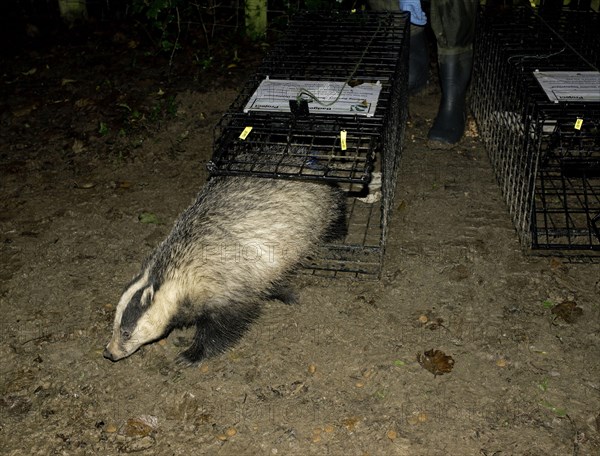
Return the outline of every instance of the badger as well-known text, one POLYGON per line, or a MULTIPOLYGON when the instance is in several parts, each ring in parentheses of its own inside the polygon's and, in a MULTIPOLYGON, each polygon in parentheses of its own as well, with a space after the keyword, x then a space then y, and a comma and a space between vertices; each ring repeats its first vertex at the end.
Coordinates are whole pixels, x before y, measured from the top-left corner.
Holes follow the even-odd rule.
POLYGON ((262 302, 269 299, 278 299, 288 303, 295 300, 295 296, 288 286, 288 274, 323 241, 343 234, 344 192, 338 187, 324 183, 243 176, 217 176, 209 180, 190 207, 179 216, 168 236, 144 261, 140 272, 125 288, 116 308, 112 336, 103 353, 104 357, 114 361, 128 357, 142 346, 166 337, 173 329, 196 326, 192 344, 178 356, 178 362, 193 366, 206 358, 219 354, 239 340, 259 313, 262 302))

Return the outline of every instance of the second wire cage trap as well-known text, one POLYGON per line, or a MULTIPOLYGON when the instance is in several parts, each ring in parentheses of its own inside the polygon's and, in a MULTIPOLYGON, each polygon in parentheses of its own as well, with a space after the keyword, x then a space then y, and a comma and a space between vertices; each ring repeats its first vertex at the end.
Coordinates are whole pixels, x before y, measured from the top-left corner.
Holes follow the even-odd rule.
POLYGON ((573 11, 557 9, 550 12, 525 6, 513 8, 497 15, 481 14, 476 41, 476 55, 472 87, 472 107, 478 126, 523 246, 535 253, 549 252, 554 255, 597 260, 600 256, 600 77, 598 70, 600 64, 600 15, 591 11, 573 11))

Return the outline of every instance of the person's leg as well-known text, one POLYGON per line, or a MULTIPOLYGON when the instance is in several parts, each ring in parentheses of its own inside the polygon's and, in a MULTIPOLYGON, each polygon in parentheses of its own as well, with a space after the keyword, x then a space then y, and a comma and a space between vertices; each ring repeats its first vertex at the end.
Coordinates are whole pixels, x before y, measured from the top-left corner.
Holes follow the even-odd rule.
POLYGON ((461 138, 464 132, 466 120, 466 93, 471 74, 473 59, 473 42, 475 31, 475 20, 478 2, 471 0, 432 0, 430 17, 432 29, 437 40, 439 72, 442 96, 437 116, 428 135, 429 140, 444 145, 451 145, 457 143, 461 138))
POLYGON ((408 11, 411 13, 410 36, 408 85, 409 93, 414 94, 419 92, 426 86, 429 75, 429 62, 427 46, 425 34, 425 26, 427 22, 427 18, 421 7, 420 0, 369 0, 370 8, 375 11, 408 11))
POLYGON ((409 68, 408 89, 410 94, 415 94, 421 91, 426 86, 429 76, 429 62, 427 45, 424 26, 418 26, 411 24, 409 55, 409 68))

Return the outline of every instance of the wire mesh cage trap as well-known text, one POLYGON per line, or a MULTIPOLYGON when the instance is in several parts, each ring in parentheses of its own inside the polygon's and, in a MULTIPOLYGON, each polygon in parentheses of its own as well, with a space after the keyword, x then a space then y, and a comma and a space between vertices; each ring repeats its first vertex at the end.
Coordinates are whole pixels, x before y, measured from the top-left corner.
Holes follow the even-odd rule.
POLYGON ((523 246, 533 252, 596 259, 600 257, 600 98, 598 68, 600 57, 599 15, 593 12, 556 11, 549 17, 530 7, 519 7, 492 17, 482 12, 478 27, 471 97, 471 106, 496 175, 523 246))
POLYGON ((277 43, 256 72, 242 88, 241 92, 215 129, 214 153, 208 167, 212 175, 247 175, 256 177, 321 181, 339 184, 348 194, 346 221, 348 232, 344 239, 321 247, 319 254, 304 261, 305 273, 327 276, 380 277, 407 113, 407 96, 409 20, 408 13, 390 12, 300 12, 292 18, 285 36, 277 43))

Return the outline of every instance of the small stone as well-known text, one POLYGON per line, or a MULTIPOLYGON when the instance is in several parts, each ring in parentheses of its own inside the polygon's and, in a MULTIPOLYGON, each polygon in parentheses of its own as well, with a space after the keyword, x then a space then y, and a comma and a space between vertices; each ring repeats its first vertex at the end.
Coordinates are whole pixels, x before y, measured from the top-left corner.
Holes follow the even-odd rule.
POLYGON ((387 438, 391 440, 395 440, 397 437, 397 432, 393 430, 389 430, 386 434, 387 438))

